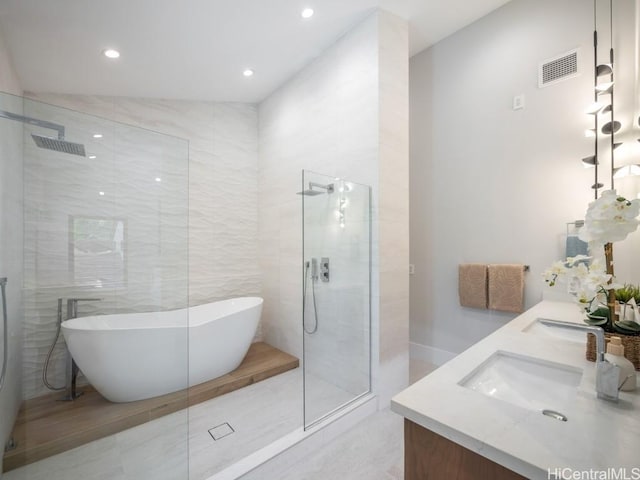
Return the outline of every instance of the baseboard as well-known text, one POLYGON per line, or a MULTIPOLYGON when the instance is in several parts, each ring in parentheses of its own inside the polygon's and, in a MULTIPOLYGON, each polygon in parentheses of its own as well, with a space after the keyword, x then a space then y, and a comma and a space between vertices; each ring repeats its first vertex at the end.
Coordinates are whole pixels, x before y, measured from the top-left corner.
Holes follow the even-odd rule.
POLYGON ((412 342, 410 342, 410 358, 419 360, 439 366, 440 366, 457 356, 456 353, 430 346, 412 342))

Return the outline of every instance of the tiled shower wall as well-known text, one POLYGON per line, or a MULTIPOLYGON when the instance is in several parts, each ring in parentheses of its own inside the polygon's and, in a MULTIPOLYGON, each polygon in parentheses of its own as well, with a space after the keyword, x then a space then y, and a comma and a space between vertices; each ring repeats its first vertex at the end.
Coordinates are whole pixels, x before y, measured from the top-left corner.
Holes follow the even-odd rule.
MULTIPOLYGON (((25 188, 33 189, 25 220, 27 226, 25 344, 24 390, 26 399, 44 393, 40 375, 43 361, 54 334, 56 299, 77 296, 100 296, 103 302, 81 305, 81 314, 141 311, 178 308, 231 297, 260 294, 257 262, 257 117, 255 106, 246 104, 114 98, 38 94, 30 97, 127 124, 109 122, 103 126, 98 119, 59 109, 53 111, 72 127, 67 136, 68 140, 86 143, 88 153, 96 153, 98 158, 91 160, 37 149, 27 141, 25 188), (73 211, 77 215, 127 217, 127 288, 98 289, 80 285, 68 276, 67 239, 68 217, 73 211), (52 233, 49 215, 57 218, 51 237, 63 242, 55 248, 42 236, 52 233), (105 136, 99 142, 91 139, 92 128, 106 128, 105 136), (156 132, 133 128, 127 125, 150 129, 156 132), (111 198, 107 188, 116 188, 111 198), (59 168, 61 160, 68 168, 59 168), (187 244, 189 263, 186 269, 187 244), (51 164, 52 156, 59 163, 51 164)), ((63 350, 56 351, 50 380, 60 385, 63 377, 63 350)), ((46 110, 50 115, 51 107, 35 102, 32 108, 46 110)))
MULTIPOLYGON (((263 315, 265 339, 274 346, 301 357, 301 213, 299 192, 301 169, 309 169, 373 186, 373 232, 372 319, 374 387, 382 394, 382 405, 408 381, 408 307, 407 98, 406 85, 408 53, 406 23, 386 12, 378 12, 353 29, 308 66, 259 105, 260 128, 258 128, 258 106, 245 104, 177 101, 37 94, 36 99, 189 140, 189 301, 192 305, 220 298, 261 293, 265 300, 263 315), (260 169, 258 173, 258 132, 260 136, 260 169)), ((37 375, 53 330, 35 329, 28 354, 27 397, 41 392, 37 375)), ((55 319, 55 295, 47 294, 48 318, 40 322, 52 327, 55 319)), ((82 313, 90 313, 95 306, 89 304, 82 313)), ((344 357, 328 368, 339 368, 344 357)))
MULTIPOLYGON (((262 256, 265 338, 269 343, 299 356, 302 348, 301 304, 302 278, 301 262, 302 254, 300 197, 294 194, 301 189, 300 171, 306 169, 372 186, 373 203, 372 286, 373 387, 381 394, 381 405, 387 404, 391 396, 408 384, 408 253, 408 35, 406 22, 381 10, 367 18, 262 103, 259 110, 260 140, 260 242, 264 252, 262 256)), ((352 346, 348 343, 337 353, 334 338, 327 336, 325 346, 316 345, 320 351, 331 352, 322 366, 324 380, 333 381, 339 377, 334 372, 351 366, 352 346)))
MULTIPOLYGON (((0 395, 0 445, 4 445, 9 438, 21 401, 21 388, 22 350, 20 346, 22 342, 22 278, 23 274, 22 257, 23 234, 22 229, 22 124, 5 119, 0 119, 0 277, 8 277, 8 282, 6 287, 8 323, 8 359, 5 383, 0 395)), ((17 95, 21 93, 7 54, 3 47, 2 36, 0 31, 0 91, 8 91, 17 95)), ((7 110, 20 114, 22 110, 22 97, 1 93, 0 98, 0 109, 7 110)), ((3 329, 0 322, 0 362, 2 362, 3 329)), ((0 459, 0 471, 2 471, 2 459, 0 459)))

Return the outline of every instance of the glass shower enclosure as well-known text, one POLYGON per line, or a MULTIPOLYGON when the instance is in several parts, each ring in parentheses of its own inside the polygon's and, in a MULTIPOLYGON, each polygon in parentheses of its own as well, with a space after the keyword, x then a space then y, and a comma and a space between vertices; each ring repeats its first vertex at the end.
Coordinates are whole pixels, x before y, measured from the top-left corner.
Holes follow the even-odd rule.
POLYGON ((303 330, 304 426, 308 429, 371 391, 371 324, 370 320, 371 272, 371 187, 350 181, 303 170, 301 191, 303 212, 303 330))
MULTIPOLYGON (((13 430, 15 448, 4 453, 4 479, 64 478, 126 478, 179 480, 189 478, 188 447, 188 413, 185 409, 163 417, 159 422, 142 423, 162 417, 162 411, 133 411, 136 404, 113 404, 101 398, 79 373, 77 392, 84 394, 73 402, 64 402, 69 361, 59 324, 68 318, 108 314, 124 314, 184 309, 188 303, 188 142, 174 137, 25 98, 2 94, 0 100, 3 113, 0 122, 5 130, 11 125, 16 135, 2 138, 3 144, 14 144, 21 155, 23 186, 22 212, 14 218, 24 220, 7 226, 10 231, 23 231, 22 285, 14 286, 22 289, 22 338, 10 338, 9 350, 22 352, 23 366, 18 372, 21 387, 10 392, 23 403, 13 430)), ((188 380, 188 339, 185 327, 166 354, 172 355, 186 387, 188 380)), ((143 362, 143 355, 116 345, 118 357, 130 356, 131 365, 143 362)), ((104 362, 107 347, 103 344, 92 353, 94 362, 104 362)), ((187 327, 187 312, 175 321, 187 327)), ((149 324, 160 321, 149 316, 149 324)), ((188 401, 186 390, 181 394, 188 401)))

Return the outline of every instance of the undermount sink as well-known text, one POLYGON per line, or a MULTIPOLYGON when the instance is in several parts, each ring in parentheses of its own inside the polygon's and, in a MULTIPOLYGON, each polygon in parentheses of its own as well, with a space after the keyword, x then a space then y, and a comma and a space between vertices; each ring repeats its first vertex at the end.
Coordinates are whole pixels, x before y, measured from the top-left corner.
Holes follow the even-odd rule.
POLYGON ((531 357, 503 351, 497 351, 459 382, 460 385, 490 397, 532 410, 544 410, 553 409, 566 412, 575 396, 583 373, 581 369, 574 367, 531 357))
POLYGON ((574 343, 578 343, 584 345, 586 344, 586 332, 583 331, 570 329, 549 323, 545 323, 544 319, 538 318, 524 329, 523 332, 542 335, 574 343))

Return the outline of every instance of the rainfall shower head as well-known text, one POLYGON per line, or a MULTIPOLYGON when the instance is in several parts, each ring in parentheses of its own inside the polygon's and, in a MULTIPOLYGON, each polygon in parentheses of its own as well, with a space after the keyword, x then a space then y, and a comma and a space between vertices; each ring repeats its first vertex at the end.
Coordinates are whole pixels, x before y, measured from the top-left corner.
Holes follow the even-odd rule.
POLYGON ((325 193, 325 192, 308 189, 301 192, 297 192, 298 195, 311 196, 321 195, 325 193))
POLYGON ((84 145, 66 141, 64 137, 65 131, 65 127, 61 125, 54 123, 38 119, 15 114, 11 112, 0 110, 0 116, 12 120, 21 122, 40 127, 54 130, 58 132, 57 138, 44 136, 35 134, 30 134, 38 147, 60 152, 82 156, 86 156, 84 145))
POLYGON ((326 193, 330 194, 334 192, 334 184, 329 184, 325 185, 314 182, 309 182, 309 189, 305 190, 301 192, 297 192, 298 195, 310 196, 314 196, 326 193), (326 190, 324 191, 319 191, 312 188, 318 188, 326 190))
POLYGON ((64 153, 82 156, 86 156, 84 145, 50 137, 33 134, 30 134, 38 147, 64 153))

